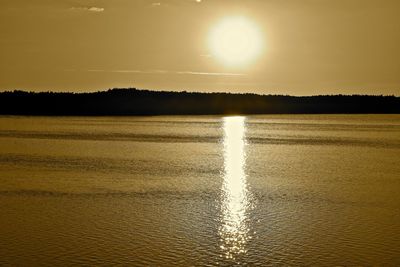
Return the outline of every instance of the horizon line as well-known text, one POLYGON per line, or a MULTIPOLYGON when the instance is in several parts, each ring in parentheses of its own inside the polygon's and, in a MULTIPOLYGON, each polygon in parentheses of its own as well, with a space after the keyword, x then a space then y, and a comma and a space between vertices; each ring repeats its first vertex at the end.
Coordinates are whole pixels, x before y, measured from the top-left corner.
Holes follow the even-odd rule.
POLYGON ((252 92, 231 92, 217 91, 213 92, 195 91, 181 90, 177 91, 168 89, 151 89, 147 88, 125 87, 113 87, 115 88, 110 88, 96 89, 92 91, 81 91, 77 92, 73 91, 58 91, 46 90, 39 91, 24 89, 10 89, 0 90, 0 94, 3 93, 13 93, 17 92, 34 93, 40 94, 41 93, 50 93, 61 94, 65 93, 76 94, 86 94, 99 93, 106 92, 114 90, 127 90, 146 91, 164 93, 183 93, 206 94, 219 94, 242 95, 270 96, 276 96, 299 97, 307 97, 330 96, 349 96, 347 97, 356 96, 363 96, 386 97, 395 97, 399 99, 400 95, 390 94, 337 94, 330 94, 308 95, 301 95, 279 94, 263 94, 252 92))

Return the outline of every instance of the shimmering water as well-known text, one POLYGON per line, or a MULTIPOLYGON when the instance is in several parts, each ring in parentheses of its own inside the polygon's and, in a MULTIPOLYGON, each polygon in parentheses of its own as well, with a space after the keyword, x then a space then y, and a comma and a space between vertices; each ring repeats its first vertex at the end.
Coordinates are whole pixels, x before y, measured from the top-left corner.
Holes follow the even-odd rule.
POLYGON ((118 265, 153 266, 231 265, 294 266, 373 265, 400 266, 400 115, 302 115, 276 116, 221 117, 125 117, 119 118, 55 117, 0 117, 0 266, 118 265))

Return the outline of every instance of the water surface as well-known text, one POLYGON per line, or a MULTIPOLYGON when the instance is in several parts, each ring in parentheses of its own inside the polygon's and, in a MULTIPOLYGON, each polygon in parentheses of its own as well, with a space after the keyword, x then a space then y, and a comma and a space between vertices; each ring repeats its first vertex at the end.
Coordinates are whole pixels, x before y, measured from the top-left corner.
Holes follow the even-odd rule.
POLYGON ((314 265, 322 266, 343 265, 375 265, 400 266, 400 115, 276 115, 271 116, 223 117, 204 116, 128 117, 0 117, 0 265, 22 266, 87 265, 141 265, 145 266, 196 265, 244 265, 283 266, 314 265))

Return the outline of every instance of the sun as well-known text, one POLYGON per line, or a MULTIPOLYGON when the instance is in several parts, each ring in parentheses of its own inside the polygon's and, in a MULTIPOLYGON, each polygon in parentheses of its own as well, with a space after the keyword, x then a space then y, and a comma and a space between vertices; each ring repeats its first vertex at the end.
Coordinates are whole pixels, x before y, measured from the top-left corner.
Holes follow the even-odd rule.
POLYGON ((244 17, 230 17, 222 20, 211 30, 209 37, 209 47, 212 55, 215 57, 225 65, 230 66, 244 66, 256 60, 262 52, 263 44, 260 31, 256 24, 244 17))

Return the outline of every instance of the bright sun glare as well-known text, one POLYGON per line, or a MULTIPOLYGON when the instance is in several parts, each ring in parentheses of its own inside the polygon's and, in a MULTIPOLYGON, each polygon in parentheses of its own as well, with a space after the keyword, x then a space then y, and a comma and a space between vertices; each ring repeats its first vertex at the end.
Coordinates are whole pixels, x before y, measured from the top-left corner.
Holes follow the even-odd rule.
POLYGON ((217 24, 212 30, 209 37, 209 45, 212 54, 224 64, 228 66, 242 66, 252 62, 260 55, 263 45, 260 31, 256 25, 245 17, 230 17, 224 19, 217 24))

